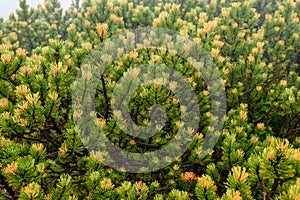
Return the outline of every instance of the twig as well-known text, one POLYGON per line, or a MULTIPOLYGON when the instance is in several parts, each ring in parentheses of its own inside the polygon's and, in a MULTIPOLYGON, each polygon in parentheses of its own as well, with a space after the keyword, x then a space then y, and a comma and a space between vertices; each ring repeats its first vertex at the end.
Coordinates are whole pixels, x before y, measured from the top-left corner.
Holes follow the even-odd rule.
POLYGON ((2 192, 1 188, 0 190, 0 194, 9 199, 13 199, 13 197, 2 192))
POLYGON ((286 138, 290 135, 295 131, 300 130, 300 128, 296 128, 296 127, 300 122, 300 115, 299 115, 297 120, 293 125, 284 136, 284 138, 286 138))

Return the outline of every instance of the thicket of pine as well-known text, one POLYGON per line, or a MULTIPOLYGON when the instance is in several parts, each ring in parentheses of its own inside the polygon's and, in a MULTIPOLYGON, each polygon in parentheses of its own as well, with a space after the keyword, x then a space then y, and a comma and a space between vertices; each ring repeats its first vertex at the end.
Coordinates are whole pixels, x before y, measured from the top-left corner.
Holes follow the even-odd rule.
MULTIPOLYGON (((45 4, 35 9, 29 7, 25 0, 20 0, 20 8, 5 21, 0 20, 0 193, 0 199, 174 199, 182 200, 187 199, 270 199, 293 200, 300 199, 300 71, 300 55, 299 22, 300 0, 250 0, 237 2, 232 0, 187 1, 175 0, 124 0, 118 1, 96 0, 74 1, 70 8, 64 11, 57 0, 45 0, 45 4), (179 160, 160 170, 151 173, 133 174, 117 171, 102 165, 93 154, 89 154, 81 142, 74 125, 72 109, 72 84, 81 65, 87 55, 107 38, 120 31, 145 26, 165 27, 187 35, 210 53, 222 73, 227 95, 227 116, 222 134, 212 152, 202 160, 197 157, 210 121, 210 100, 204 83, 199 74, 186 73, 187 78, 195 89, 201 105, 201 121, 197 136, 192 146, 179 160)), ((173 126, 148 141, 132 138, 113 127, 112 117, 106 108, 107 97, 111 92, 115 82, 127 69, 152 58, 162 63, 178 66, 176 70, 183 72, 188 65, 179 59, 158 51, 152 51, 123 57, 113 64, 103 78, 108 89, 96 97, 96 105, 101 117, 98 124, 106 130, 110 130, 109 137, 115 145, 140 152, 156 149, 170 140, 164 136, 169 132, 171 138, 174 133, 173 126)), ((141 124, 149 117, 145 112, 149 106, 145 99, 140 100, 133 98, 131 105, 135 120, 141 124), (144 110, 140 112, 134 109, 137 105, 144 110)), ((165 97, 154 86, 148 86, 148 99, 152 104, 165 97)), ((176 117, 176 109, 169 117, 176 117)))

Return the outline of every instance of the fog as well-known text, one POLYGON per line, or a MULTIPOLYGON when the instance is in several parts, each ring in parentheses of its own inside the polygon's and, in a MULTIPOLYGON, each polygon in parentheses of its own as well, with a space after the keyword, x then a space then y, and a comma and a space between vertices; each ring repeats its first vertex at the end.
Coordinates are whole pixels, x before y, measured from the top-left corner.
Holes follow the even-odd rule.
MULTIPOLYGON (((15 12, 15 10, 19 8, 19 0, 0 0, 0 17, 3 17, 4 19, 8 19, 9 14, 13 12, 15 12)), ((28 4, 32 7, 37 7, 38 4, 43 4, 44 0, 26 0, 27 4, 28 4)), ((63 8, 68 8, 70 5, 72 1, 73 0, 60 0, 60 3, 63 8)))

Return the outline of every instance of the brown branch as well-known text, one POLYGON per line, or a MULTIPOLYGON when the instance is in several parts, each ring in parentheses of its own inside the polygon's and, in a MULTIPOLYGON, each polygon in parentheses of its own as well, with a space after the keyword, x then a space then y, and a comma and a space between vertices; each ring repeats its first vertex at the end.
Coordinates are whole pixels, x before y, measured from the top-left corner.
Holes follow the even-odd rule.
POLYGON ((13 197, 4 193, 5 192, 2 192, 1 188, 0 191, 0 195, 2 195, 7 198, 9 199, 13 199, 13 197))
POLYGON ((284 138, 286 138, 291 135, 294 131, 300 130, 300 128, 296 128, 297 126, 300 122, 300 115, 299 115, 297 120, 293 125, 284 136, 284 138))
POLYGON ((0 175, 0 181, 5 185, 1 185, 0 190, 0 194, 4 196, 9 199, 16 200, 14 199, 18 199, 18 195, 19 196, 17 192, 18 191, 13 190, 13 188, 9 186, 9 184, 5 177, 1 174, 0 175), (1 187, 3 186, 11 195, 11 196, 6 194, 2 192, 1 187))

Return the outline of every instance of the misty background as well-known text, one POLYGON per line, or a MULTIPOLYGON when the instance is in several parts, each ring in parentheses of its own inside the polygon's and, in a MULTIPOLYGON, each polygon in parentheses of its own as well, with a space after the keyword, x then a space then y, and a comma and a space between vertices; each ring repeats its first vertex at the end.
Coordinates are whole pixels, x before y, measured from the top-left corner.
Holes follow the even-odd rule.
MULTIPOLYGON (((0 0, 0 19, 1 17, 5 20, 8 19, 10 13, 15 12, 17 8, 18 10, 19 8, 19 0, 0 0)), ((26 0, 26 2, 30 7, 34 7, 36 8, 38 4, 39 4, 43 5, 44 1, 45 0, 26 0)), ((66 9, 71 5, 72 1, 73 0, 61 0, 59 1, 62 7, 62 8, 66 9)))

